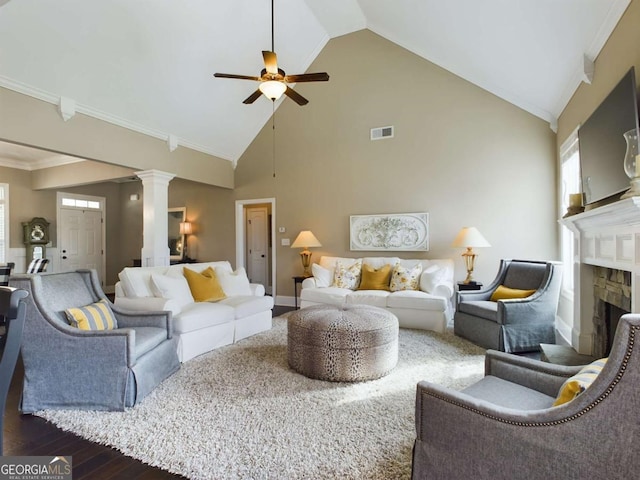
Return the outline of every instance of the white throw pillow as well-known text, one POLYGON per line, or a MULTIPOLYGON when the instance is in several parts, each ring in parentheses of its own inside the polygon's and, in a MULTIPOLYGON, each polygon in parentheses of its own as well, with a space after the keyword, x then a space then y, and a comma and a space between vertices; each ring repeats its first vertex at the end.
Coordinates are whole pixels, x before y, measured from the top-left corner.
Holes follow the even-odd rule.
POLYGON ((420 289, 425 292, 432 293, 435 288, 443 279, 446 274, 446 270, 436 265, 431 265, 423 271, 420 280, 420 289))
POLYGON ((195 302, 185 277, 173 277, 165 275, 155 274, 151 274, 151 285, 154 296, 170 300, 174 300, 182 307, 195 302))
POLYGON ((235 296, 252 295, 250 284, 244 268, 239 268, 234 272, 229 272, 217 266, 215 270, 219 282, 224 292, 228 297, 235 296))
POLYGON ((312 267, 312 273, 316 283, 316 287, 322 288, 329 287, 332 283, 334 274, 333 270, 328 269, 321 266, 313 262, 312 267))

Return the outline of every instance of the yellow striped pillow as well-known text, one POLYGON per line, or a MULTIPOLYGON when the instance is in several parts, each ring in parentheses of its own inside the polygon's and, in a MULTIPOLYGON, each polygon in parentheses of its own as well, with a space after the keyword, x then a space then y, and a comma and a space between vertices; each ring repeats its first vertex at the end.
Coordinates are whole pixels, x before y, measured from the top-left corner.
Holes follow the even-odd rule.
POLYGON ((64 310, 70 325, 83 330, 111 330, 117 328, 117 321, 108 303, 104 300, 82 307, 72 308, 64 310))
POLYGON ((593 362, 590 364, 585 366, 575 375, 567 379, 563 384, 553 405, 554 406, 558 406, 569 402, 574 399, 588 388, 595 380, 609 358, 603 358, 593 362))

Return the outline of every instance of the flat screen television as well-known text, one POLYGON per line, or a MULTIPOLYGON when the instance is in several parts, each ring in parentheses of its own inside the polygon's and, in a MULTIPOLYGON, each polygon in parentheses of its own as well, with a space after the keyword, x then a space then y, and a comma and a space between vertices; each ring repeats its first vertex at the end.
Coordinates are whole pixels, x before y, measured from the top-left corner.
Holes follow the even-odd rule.
POLYGON ((597 202, 629 189, 629 180, 624 170, 624 160, 627 146, 623 134, 628 131, 634 129, 638 130, 638 112, 635 75, 635 70, 633 66, 579 129, 578 133, 582 188, 587 204, 597 202))

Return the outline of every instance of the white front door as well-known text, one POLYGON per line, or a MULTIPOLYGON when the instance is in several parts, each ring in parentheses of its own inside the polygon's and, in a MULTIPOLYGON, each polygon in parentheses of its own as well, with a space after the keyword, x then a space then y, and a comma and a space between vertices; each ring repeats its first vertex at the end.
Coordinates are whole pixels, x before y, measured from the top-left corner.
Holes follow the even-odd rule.
POLYGON ((77 208, 62 208, 60 209, 59 240, 59 271, 73 271, 77 269, 95 269, 102 284, 104 280, 102 232, 103 216, 102 210, 85 210, 77 208))
POLYGON ((249 278, 252 283, 258 283, 264 285, 267 290, 269 286, 268 277, 268 212, 266 207, 251 207, 246 210, 247 216, 247 273, 249 278))

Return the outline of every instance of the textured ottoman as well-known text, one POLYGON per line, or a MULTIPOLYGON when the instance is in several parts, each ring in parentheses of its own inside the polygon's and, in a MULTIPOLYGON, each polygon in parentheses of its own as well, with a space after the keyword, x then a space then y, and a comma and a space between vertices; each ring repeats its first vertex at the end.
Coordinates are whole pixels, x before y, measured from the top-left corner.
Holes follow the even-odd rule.
POLYGON ((385 376, 396 366, 398 355, 398 320, 395 315, 381 308, 362 305, 337 306, 315 305, 295 311, 288 316, 288 361, 291 368, 310 378, 340 382, 355 382, 375 379, 385 376))

